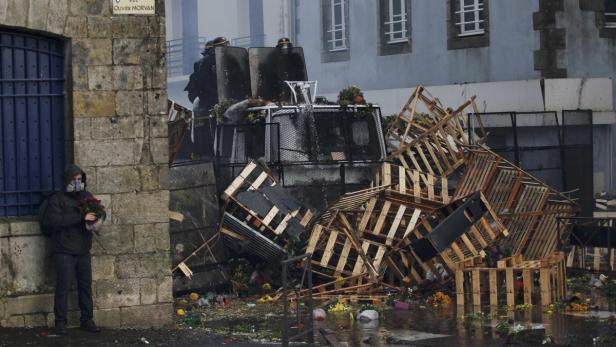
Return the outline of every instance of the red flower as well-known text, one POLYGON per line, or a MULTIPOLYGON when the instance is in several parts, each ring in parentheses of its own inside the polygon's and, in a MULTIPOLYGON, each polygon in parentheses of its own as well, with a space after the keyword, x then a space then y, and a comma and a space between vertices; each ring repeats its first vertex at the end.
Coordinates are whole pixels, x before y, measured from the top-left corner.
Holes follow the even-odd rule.
POLYGON ((364 100, 363 96, 361 95, 356 95, 354 98, 354 103, 357 104, 363 104, 364 100))
POLYGON ((79 201, 80 205, 83 210, 84 214, 93 213, 97 216, 98 220, 99 219, 106 215, 105 206, 101 204, 101 201, 92 196, 89 196, 84 198, 79 201))

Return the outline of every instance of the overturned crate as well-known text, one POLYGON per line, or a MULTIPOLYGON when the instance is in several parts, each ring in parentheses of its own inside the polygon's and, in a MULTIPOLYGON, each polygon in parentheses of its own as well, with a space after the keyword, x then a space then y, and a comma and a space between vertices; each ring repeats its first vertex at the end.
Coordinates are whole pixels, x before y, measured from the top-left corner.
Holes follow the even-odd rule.
POLYGON ((546 306, 564 299, 566 294, 566 281, 565 258, 563 252, 555 252, 544 259, 525 261, 520 255, 499 260, 496 268, 483 267, 477 264, 471 264, 459 263, 459 267, 455 273, 456 295, 457 305, 463 305, 469 301, 475 306, 481 306, 485 305, 496 306, 504 304, 508 306, 514 306, 520 304, 526 304, 546 306), (537 288, 535 282, 540 283, 537 288))
POLYGON ((500 221, 487 200, 480 191, 466 198, 457 200, 423 217, 408 235, 396 244, 386 256, 387 269, 389 273, 387 279, 389 283, 404 285, 419 284, 427 279, 442 282, 451 276, 457 267, 457 263, 480 256, 484 256, 483 250, 502 236, 507 236, 508 232, 506 228, 500 221))
POLYGON ((220 232, 224 237, 225 244, 234 250, 250 253, 272 262, 279 262, 286 254, 285 248, 292 242, 299 241, 312 215, 311 211, 305 208, 293 197, 285 191, 269 173, 267 168, 251 160, 224 192, 222 198, 225 202, 223 218, 220 227, 220 232))

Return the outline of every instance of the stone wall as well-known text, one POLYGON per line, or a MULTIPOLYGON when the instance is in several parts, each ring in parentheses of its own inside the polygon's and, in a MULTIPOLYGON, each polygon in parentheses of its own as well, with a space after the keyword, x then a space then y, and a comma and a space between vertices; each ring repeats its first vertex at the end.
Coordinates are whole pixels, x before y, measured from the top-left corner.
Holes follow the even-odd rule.
MULTIPOLYGON (((67 96, 72 106, 66 120, 72 125, 69 135, 75 162, 87 172, 89 189, 102 200, 108 211, 108 217, 101 235, 93 246, 93 285, 96 321, 103 326, 159 326, 169 324, 172 318, 172 286, 168 215, 169 206, 168 175, 168 149, 166 117, 166 90, 164 0, 156 0, 156 16, 112 15, 110 0, 0 0, 0 22, 4 26, 64 37, 68 47, 67 96)), ((40 233, 36 219, 10 218, 0 221, 0 326, 35 326, 53 323, 53 274, 47 240, 40 233)), ((73 301, 69 324, 78 324, 78 306, 73 301)))

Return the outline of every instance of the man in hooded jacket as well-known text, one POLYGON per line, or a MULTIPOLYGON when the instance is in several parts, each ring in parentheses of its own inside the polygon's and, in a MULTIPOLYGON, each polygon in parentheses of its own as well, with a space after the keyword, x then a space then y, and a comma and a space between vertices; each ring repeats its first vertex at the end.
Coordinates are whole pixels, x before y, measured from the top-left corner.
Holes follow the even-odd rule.
POLYGON ((80 320, 82 329, 91 332, 100 332, 93 320, 92 275, 90 250, 92 243, 92 231, 97 231, 100 227, 104 217, 98 219, 95 213, 84 213, 80 203, 82 199, 93 196, 86 189, 86 173, 76 165, 70 165, 65 172, 64 181, 64 190, 56 193, 49 198, 48 206, 43 217, 43 223, 47 225, 53 230, 51 234, 56 272, 56 282, 54 300, 55 330, 58 335, 66 334, 68 295, 73 278, 76 277, 77 281, 78 301, 81 314, 80 320))

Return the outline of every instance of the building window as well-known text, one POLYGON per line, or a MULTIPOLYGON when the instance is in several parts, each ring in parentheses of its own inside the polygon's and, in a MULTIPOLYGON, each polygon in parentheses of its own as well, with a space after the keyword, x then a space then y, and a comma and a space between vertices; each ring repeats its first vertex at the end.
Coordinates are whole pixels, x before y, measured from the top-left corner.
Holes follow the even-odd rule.
POLYGON ((321 0, 321 15, 322 49, 321 54, 323 63, 346 61, 350 59, 349 23, 349 0, 321 0))
POLYGON ((483 0, 459 0, 459 8, 456 12, 456 16, 459 21, 455 24, 458 26, 459 30, 458 36, 462 37, 467 36, 480 35, 485 33, 484 27, 483 0))
POLYGON ((385 34, 387 37, 387 43, 390 44, 405 42, 408 40, 407 19, 407 15, 406 0, 389 0, 388 13, 388 20, 385 24, 387 28, 385 34))
POLYGON ((379 0, 378 5, 379 31, 379 55, 383 56, 388 55, 411 53, 411 0, 379 0))
POLYGON ((605 28, 616 29, 616 0, 605 0, 605 10, 604 14, 605 22, 604 26, 605 28))
POLYGON ((448 0, 447 35, 448 35, 447 46, 449 50, 458 49, 464 49, 485 47, 489 46, 490 39, 489 36, 489 0, 448 0))
POLYGON ((329 50, 332 51, 347 50, 346 39, 345 7, 345 0, 331 0, 331 25, 328 31, 330 35, 329 44, 329 50))

